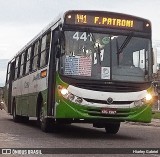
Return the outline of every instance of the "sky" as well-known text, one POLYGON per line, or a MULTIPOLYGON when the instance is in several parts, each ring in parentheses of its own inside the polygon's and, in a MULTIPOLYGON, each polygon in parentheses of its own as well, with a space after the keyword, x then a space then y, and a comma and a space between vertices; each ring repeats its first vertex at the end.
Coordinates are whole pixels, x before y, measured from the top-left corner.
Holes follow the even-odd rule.
POLYGON ((138 16, 149 19, 152 23, 153 34, 152 35, 153 41, 160 41, 160 0, 101 0, 0 0, 0 59, 9 59, 13 57, 21 48, 35 36, 47 25, 62 11, 78 9, 96 10, 111 11, 116 12, 125 13, 138 16))

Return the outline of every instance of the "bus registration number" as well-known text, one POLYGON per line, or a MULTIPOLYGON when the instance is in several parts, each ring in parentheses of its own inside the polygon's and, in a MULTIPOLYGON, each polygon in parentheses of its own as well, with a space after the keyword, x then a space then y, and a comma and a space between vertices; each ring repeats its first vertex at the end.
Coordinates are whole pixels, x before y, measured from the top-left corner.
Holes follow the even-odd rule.
POLYGON ((107 114, 114 115, 118 112, 114 109, 111 109, 105 108, 101 110, 102 115, 103 114, 107 114))

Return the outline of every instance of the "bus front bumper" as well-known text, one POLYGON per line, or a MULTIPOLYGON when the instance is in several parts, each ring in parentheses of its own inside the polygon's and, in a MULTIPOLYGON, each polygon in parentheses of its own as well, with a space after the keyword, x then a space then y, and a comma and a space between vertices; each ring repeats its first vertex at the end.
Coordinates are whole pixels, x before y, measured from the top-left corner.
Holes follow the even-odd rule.
POLYGON ((149 104, 144 105, 140 107, 128 108, 126 108, 106 109, 106 112, 104 112, 104 108, 92 107, 85 106, 79 105, 69 101, 65 101, 65 99, 61 99, 58 104, 57 102, 56 109, 56 119, 69 119, 74 121, 72 122, 81 122, 82 119, 84 123, 85 122, 92 122, 101 120, 104 121, 108 122, 109 121, 117 121, 124 122, 122 121, 140 122, 149 123, 151 122, 152 114, 151 105, 149 104))

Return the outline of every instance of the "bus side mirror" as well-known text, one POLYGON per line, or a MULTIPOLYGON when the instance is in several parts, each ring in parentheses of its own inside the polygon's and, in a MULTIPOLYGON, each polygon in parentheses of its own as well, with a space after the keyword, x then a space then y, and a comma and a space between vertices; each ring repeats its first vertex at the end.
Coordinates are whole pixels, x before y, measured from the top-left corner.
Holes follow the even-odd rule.
POLYGON ((54 49, 56 56, 56 58, 59 58, 60 56, 60 31, 58 30, 57 29, 54 33, 53 39, 54 45, 54 49))
POLYGON ((65 47, 65 42, 64 42, 65 40, 65 36, 63 31, 55 31, 55 46, 56 58, 61 58, 59 57, 63 54, 60 54, 63 52, 61 52, 63 48, 64 51, 65 47))
POLYGON ((56 51, 56 58, 60 58, 61 53, 61 49, 59 44, 57 44, 55 49, 56 51))

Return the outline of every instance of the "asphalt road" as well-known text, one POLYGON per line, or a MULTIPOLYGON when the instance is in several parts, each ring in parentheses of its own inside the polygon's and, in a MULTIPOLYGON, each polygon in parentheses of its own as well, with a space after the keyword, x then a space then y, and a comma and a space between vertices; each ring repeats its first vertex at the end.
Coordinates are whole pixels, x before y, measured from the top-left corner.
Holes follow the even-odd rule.
MULTIPOLYGON (((149 126, 139 125, 134 125, 126 123, 122 123, 120 130, 117 135, 107 135, 104 129, 93 128, 92 125, 86 124, 74 124, 62 127, 62 130, 56 133, 43 133, 40 129, 36 124, 36 120, 30 120, 29 123, 23 124, 25 123, 16 123, 12 121, 12 116, 8 115, 4 110, 0 110, 0 148, 136 148, 134 149, 141 148, 149 149, 152 148, 160 148, 160 127, 149 126)), ((139 154, 121 154, 113 155, 103 154, 99 155, 91 154, 92 155, 87 154, 67 154, 69 155, 61 154, 59 155, 55 154, 45 155, 48 156, 89 156, 113 156, 117 157, 130 156, 142 156, 139 154)), ((145 156, 151 156, 160 157, 160 151, 159 154, 145 154, 145 156)), ((16 155, 0 155, 1 156, 18 156, 16 155)), ((32 155, 25 155, 28 156, 34 156, 32 155)), ((83 149, 82 152, 83 153, 83 149)))

